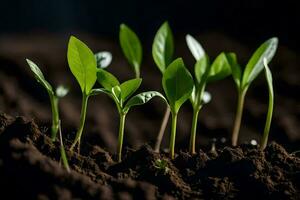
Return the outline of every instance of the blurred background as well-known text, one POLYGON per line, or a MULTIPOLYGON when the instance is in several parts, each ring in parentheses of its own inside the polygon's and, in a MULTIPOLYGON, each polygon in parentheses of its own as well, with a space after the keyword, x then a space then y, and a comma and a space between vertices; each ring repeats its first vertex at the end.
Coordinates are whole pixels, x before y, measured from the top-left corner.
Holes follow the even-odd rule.
MULTIPOLYGON (((38 64, 49 81, 56 86, 60 84, 67 85, 71 90, 69 95, 61 101, 61 117, 63 121, 64 132, 74 134, 79 121, 81 97, 79 87, 69 70, 66 58, 67 43, 70 35, 74 35, 86 43, 94 52, 106 50, 113 53, 113 61, 108 70, 114 73, 120 80, 124 81, 135 76, 121 52, 118 39, 119 25, 124 22, 135 31, 143 43, 143 65, 141 71, 143 82, 140 91, 151 90, 161 91, 161 74, 154 64, 151 54, 151 46, 156 31, 164 21, 168 20, 175 36, 175 57, 183 57, 189 69, 193 70, 194 61, 185 44, 185 35, 190 32, 202 45, 212 60, 222 51, 232 51, 237 53, 240 64, 244 66, 256 48, 269 37, 278 36, 280 43, 277 53, 270 65, 274 77, 275 99, 275 109, 270 138, 282 144, 291 151, 299 149, 300 143, 299 123, 300 115, 299 95, 300 91, 299 68, 300 61, 299 50, 299 3, 293 0, 277 1, 264 0, 241 1, 234 0, 222 1, 213 0, 207 1, 193 1, 167 0, 139 1, 135 0, 121 1, 113 0, 107 1, 51 0, 1 1, 0 24, 0 111, 13 115, 24 115, 35 120, 41 128, 46 130, 51 120, 50 106, 47 94, 41 86, 36 83, 25 62, 25 58, 29 58, 38 64)), ((211 139, 229 138, 235 113, 235 107, 237 95, 232 79, 230 77, 225 80, 209 85, 207 89, 212 95, 212 102, 204 107, 199 118, 197 143, 204 148, 209 148, 211 139)), ((113 152, 116 147, 118 116, 113 103, 108 97, 101 95, 90 99, 85 138, 90 143, 96 143, 113 152)), ((152 144, 156 137, 166 105, 157 99, 144 106, 135 108, 129 113, 126 125, 125 142, 128 147, 137 148, 144 143, 152 144)), ((253 139, 259 140, 262 134, 267 110, 267 86, 262 74, 250 88, 247 95, 240 137, 240 142, 248 142, 253 139)), ((184 149, 188 147, 189 136, 192 114, 190 104, 186 103, 180 113, 178 128, 177 147, 184 149)), ((169 133, 168 128, 162 145, 167 148, 169 133)))

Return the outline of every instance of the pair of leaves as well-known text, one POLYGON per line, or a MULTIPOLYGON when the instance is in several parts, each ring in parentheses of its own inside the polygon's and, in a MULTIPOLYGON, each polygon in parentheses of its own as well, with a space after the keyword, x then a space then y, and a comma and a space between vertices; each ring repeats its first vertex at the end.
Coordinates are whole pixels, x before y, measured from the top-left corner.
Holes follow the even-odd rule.
POLYGON ((199 109, 205 102, 203 99, 205 95, 205 89, 207 82, 211 82, 220 80, 226 77, 231 74, 231 69, 228 61, 226 56, 232 56, 231 53, 225 53, 223 52, 216 57, 212 64, 210 64, 209 57, 205 52, 201 44, 191 35, 186 35, 186 43, 192 54, 196 60, 195 68, 194 69, 196 81, 195 82, 195 89, 194 89, 190 99, 192 104, 195 109, 199 109))
POLYGON ((179 58, 175 60, 168 66, 163 75, 162 82, 163 88, 169 102, 170 107, 172 112, 177 114, 182 104, 187 100, 188 100, 193 90, 194 85, 192 76, 191 75, 187 69, 186 69, 183 61, 182 58, 179 58))
POLYGON ((124 24, 121 24, 120 27, 119 38, 121 47, 125 56, 129 63, 133 68, 136 75, 136 79, 140 77, 140 70, 142 59, 142 46, 140 41, 138 37, 129 27, 124 24))
POLYGON ((151 100, 152 98, 157 96, 160 97, 165 100, 165 99, 162 94, 158 93, 160 92, 152 91, 144 92, 134 96, 134 97, 130 98, 136 91, 140 86, 142 79, 138 78, 126 81, 121 84, 120 83, 116 77, 112 74, 102 69, 99 69, 98 71, 97 78, 98 82, 103 86, 105 90, 100 91, 101 89, 99 91, 110 95, 115 101, 118 105, 121 112, 127 113, 129 109, 133 106, 140 105, 144 104, 151 100), (123 104, 126 100, 127 102, 125 106, 123 106, 123 104))
POLYGON ((36 80, 46 89, 49 95, 54 96, 61 98, 67 95, 68 91, 68 89, 63 86, 58 86, 56 89, 55 94, 52 87, 48 81, 45 78, 42 72, 38 66, 32 61, 28 59, 26 59, 27 62, 30 68, 34 75, 36 80))
POLYGON ((98 82, 108 91, 115 94, 116 98, 121 102, 125 102, 139 87, 142 81, 142 79, 138 78, 129 80, 124 82, 121 84, 115 76, 107 71, 106 71, 102 69, 98 69, 97 78, 98 82))
POLYGON ((85 44, 74 36, 71 36, 69 42, 68 47, 67 58, 69 65, 71 71, 77 80, 81 88, 81 91, 87 95, 89 95, 96 81, 97 67, 96 59, 93 53, 86 44, 85 44))
POLYGON ((227 60, 227 56, 231 57, 233 53, 225 53, 223 52, 216 57, 210 67, 209 58, 206 54, 201 44, 192 36, 188 34, 186 37, 186 42, 192 54, 196 60, 195 71, 195 76, 198 83, 203 82, 207 82, 205 81, 211 82, 220 80, 230 75, 231 73, 231 68, 228 61, 227 60), (209 74, 208 72, 207 70, 209 70, 209 74))
POLYGON ((161 73, 165 73, 164 72, 169 64, 171 63, 173 59, 174 47, 173 35, 170 27, 167 21, 161 25, 161 26, 157 32, 154 39, 152 47, 152 55, 155 62, 161 73))
POLYGON ((277 49, 278 43, 278 38, 274 37, 269 39, 262 44, 260 46, 254 53, 249 60, 243 73, 239 65, 238 65, 236 57, 227 58, 230 64, 232 72, 232 75, 235 82, 240 91, 245 91, 253 81, 260 73, 264 68, 264 60, 265 58, 267 64, 271 61, 274 56, 277 49))

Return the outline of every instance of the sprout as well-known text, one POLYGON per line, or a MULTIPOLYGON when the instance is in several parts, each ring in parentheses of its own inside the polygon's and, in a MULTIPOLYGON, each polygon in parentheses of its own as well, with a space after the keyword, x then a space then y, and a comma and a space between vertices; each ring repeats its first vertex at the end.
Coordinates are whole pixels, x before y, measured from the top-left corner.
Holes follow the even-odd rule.
POLYGON ((264 64, 263 61, 265 57, 267 63, 271 61, 276 51, 278 44, 278 40, 275 36, 262 44, 254 53, 248 62, 243 73, 237 62, 236 56, 232 57, 227 57, 231 67, 232 73, 233 78, 237 88, 238 94, 238 100, 235 120, 232 135, 232 145, 235 146, 237 145, 240 127, 242 116, 245 96, 248 89, 250 85, 253 81, 259 74, 264 68, 264 64))
POLYGON ((156 161, 155 159, 154 167, 164 174, 165 175, 169 172, 170 168, 168 166, 168 162, 166 160, 162 159, 157 159, 156 161))
MULTIPOLYGON (((174 46, 173 35, 170 27, 167 21, 161 25, 161 26, 157 32, 154 39, 152 47, 152 55, 155 63, 163 75, 167 67, 173 60, 174 46)), ((171 112, 169 106, 167 106, 160 128, 156 141, 154 150, 155 152, 159 152, 163 136, 169 119, 170 113, 171 112)))
POLYGON ((60 147, 61 159, 64 166, 68 173, 70 173, 70 169, 67 157, 64 146, 62 136, 61 126, 61 122, 59 119, 59 129, 60 147))
POLYGON ((186 35, 186 41, 188 46, 192 54, 196 60, 195 69, 194 67, 195 79, 194 88, 192 93, 190 99, 193 109, 193 115, 190 140, 189 149, 191 154, 196 154, 195 148, 197 128, 197 124, 199 112, 204 104, 208 103, 211 99, 211 95, 207 92, 205 92, 206 85, 210 82, 217 81, 223 79, 231 74, 231 69, 229 64, 226 58, 234 55, 231 53, 223 53, 219 54, 212 64, 210 64, 209 59, 201 45, 197 40, 190 35, 186 35))
POLYGON ((122 150, 124 133, 124 129, 126 116, 128 112, 131 107, 144 104, 151 100, 154 97, 159 97, 166 101, 162 94, 158 92, 154 91, 143 92, 132 97, 132 96, 139 87, 143 79, 138 78, 129 80, 124 82, 120 84, 117 78, 112 74, 102 69, 98 69, 97 78, 98 82, 105 88, 99 89, 95 89, 98 93, 102 92, 110 96, 114 101, 117 107, 119 113, 120 119, 119 129, 118 144, 118 162, 121 162, 122 158, 122 150))
POLYGON ((56 92, 54 93, 53 89, 49 82, 47 81, 46 80, 42 72, 38 66, 35 63, 28 59, 26 59, 27 62, 36 79, 47 91, 50 99, 52 114, 51 137, 52 141, 55 141, 57 137, 57 133, 59 128, 59 119, 60 121, 59 114, 58 104, 59 102, 59 98, 62 98, 67 95, 68 91, 68 89, 63 86, 59 86, 56 88, 56 92))
POLYGON ((263 63, 264 63, 265 75, 268 85, 269 101, 268 105, 268 109, 265 126, 262 141, 261 139, 261 144, 260 146, 263 151, 266 148, 268 140, 270 127, 271 125, 272 117, 273 113, 274 97, 272 78, 272 74, 268 66, 268 63, 266 58, 264 58, 263 63))
POLYGON ((164 91, 168 100, 168 101, 172 116, 171 135, 170 140, 169 153, 172 160, 175 156, 175 145, 176 133, 177 117, 179 110, 183 103, 190 98, 190 96, 193 90, 193 79, 190 73, 185 67, 183 60, 180 57, 170 64, 164 72, 163 75, 162 83, 164 91))
POLYGON ((80 150, 80 144, 82 133, 84 128, 88 99, 91 96, 97 94, 97 93, 93 87, 95 83, 97 78, 96 73, 97 75, 97 66, 96 59, 92 51, 88 47, 88 46, 74 36, 71 36, 69 41, 68 48, 67 56, 69 67, 72 73, 75 77, 80 86, 82 93, 82 104, 80 118, 80 124, 76 134, 75 139, 70 148, 71 152, 78 143, 78 153, 80 150))

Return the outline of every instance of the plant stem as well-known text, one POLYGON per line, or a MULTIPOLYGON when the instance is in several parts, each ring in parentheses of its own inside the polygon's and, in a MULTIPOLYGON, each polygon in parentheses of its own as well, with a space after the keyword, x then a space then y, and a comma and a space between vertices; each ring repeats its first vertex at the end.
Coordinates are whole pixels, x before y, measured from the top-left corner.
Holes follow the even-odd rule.
POLYGON ((172 123, 171 132, 170 143, 169 152, 171 159, 174 159, 175 157, 175 151, 174 153, 175 145, 176 134, 177 118, 177 113, 172 112, 172 123))
POLYGON ((158 153, 159 153, 162 140, 163 136, 165 132, 166 127, 168 122, 171 110, 170 109, 168 105, 167 108, 166 108, 162 123, 161 122, 161 126, 156 140, 154 151, 158 153))
POLYGON ((67 157, 64 146, 62 136, 61 126, 61 122, 59 119, 59 131, 60 145, 61 159, 64 166, 68 173, 70 173, 70 169, 69 164, 67 158, 67 157))
POLYGON ((88 99, 88 94, 87 96, 84 92, 82 98, 82 103, 80 119, 80 124, 77 132, 76 135, 75 139, 72 145, 71 146, 70 150, 73 151, 73 150, 77 143, 78 143, 78 154, 80 151, 80 142, 82 134, 84 127, 86 116, 87 105, 88 99))
POLYGON ((122 160, 122 148, 123 144, 124 130, 125 122, 126 114, 122 114, 124 113, 120 114, 119 130, 118 141, 118 162, 121 162, 122 160))
POLYGON ((269 95, 269 100, 268 111, 265 125, 264 132, 261 142, 260 148, 262 149, 260 150, 264 150, 265 149, 267 145, 268 139, 271 123, 273 113, 273 109, 274 101, 273 95, 269 95))
POLYGON ((232 145, 235 146, 237 145, 238 139, 240 128, 242 116, 243 112, 244 100, 246 92, 246 90, 244 91, 239 92, 238 100, 237 105, 236 115, 235 118, 233 131, 232 136, 232 145))
POLYGON ((193 112, 192 126, 191 131, 190 141, 189 148, 190 154, 194 154, 196 153, 195 149, 196 135, 197 131, 197 127, 198 117, 200 109, 194 109, 193 112))
POLYGON ((53 142, 55 141, 57 137, 57 133, 59 128, 59 116, 58 103, 58 99, 55 95, 51 94, 49 94, 50 98, 51 108, 52 114, 52 118, 51 135, 51 139, 53 142))

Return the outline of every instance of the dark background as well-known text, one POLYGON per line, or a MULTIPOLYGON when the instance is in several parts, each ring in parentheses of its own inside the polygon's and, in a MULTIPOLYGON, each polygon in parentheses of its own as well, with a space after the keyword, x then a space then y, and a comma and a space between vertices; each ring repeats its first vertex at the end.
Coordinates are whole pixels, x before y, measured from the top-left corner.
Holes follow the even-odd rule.
POLYGON ((119 24, 124 22, 131 26, 143 39, 151 39, 156 30, 163 21, 168 20, 177 34, 189 32, 196 33, 213 30, 220 31, 249 43, 267 38, 274 35, 280 38, 281 43, 299 50, 299 3, 295 0, 276 1, 268 0, 253 0, 249 1, 231 0, 222 1, 218 0, 197 1, 185 0, 155 0, 151 1, 131 0, 124 1, 110 0, 87 1, 71 0, 13 0, 9 1, 1 1, 0 23, 1 21, 0 34, 7 33, 26 33, 34 31, 55 32, 64 32, 68 33, 76 31, 84 31, 101 36, 107 36, 111 37, 117 35, 119 24))
MULTIPOLYGON (((284 145, 291 150, 299 150, 300 138, 299 130, 300 110, 299 99, 300 87, 299 22, 300 16, 298 0, 273 1, 253 0, 249 1, 217 0, 198 1, 162 0, 149 1, 135 0, 122 1, 110 0, 105 1, 51 0, 31 0, 17 1, 12 0, 0 2, 0 111, 13 115, 24 115, 33 119, 46 130, 51 120, 51 115, 48 96, 42 87, 36 83, 24 59, 28 57, 38 64, 49 82, 54 85, 64 84, 70 87, 70 94, 61 101, 61 117, 67 133, 75 133, 79 120, 81 100, 81 92, 67 65, 66 54, 68 38, 72 34, 84 41, 95 52, 101 50, 111 51, 113 55, 113 63, 108 69, 122 81, 132 78, 133 74, 128 65, 119 46, 118 33, 120 23, 127 23, 137 34, 143 43, 143 65, 141 71, 143 82, 141 90, 161 90, 161 74, 154 64, 151 55, 151 45, 156 31, 164 21, 168 20, 175 36, 176 56, 182 56, 191 72, 194 61, 186 46, 184 39, 185 34, 189 33, 199 40, 212 60, 220 51, 235 51, 238 55, 239 61, 242 67, 257 47, 268 38, 275 36, 279 38, 279 48, 270 65, 274 77, 275 99, 275 107, 270 138, 284 145)), ((206 87, 212 93, 213 99, 201 112, 199 118, 197 143, 207 146, 213 137, 229 139, 235 114, 236 91, 231 77, 206 87)), ((107 148, 113 152, 116 147, 118 124, 118 116, 114 105, 110 99, 102 95, 90 99, 87 117, 86 132, 93 133, 90 141, 107 148)), ((137 147, 146 142, 154 142, 165 108, 159 100, 155 100, 147 105, 134 109, 128 114, 125 130, 125 146, 137 147)), ((260 75, 250 88, 246 98, 241 130, 241 142, 248 142, 252 139, 260 140, 267 110, 267 89, 264 76, 260 75)), ((191 107, 187 102, 181 110, 178 123, 177 144, 178 148, 186 148, 188 144, 192 113, 191 107)), ((162 147, 168 147, 168 129, 162 147)))

